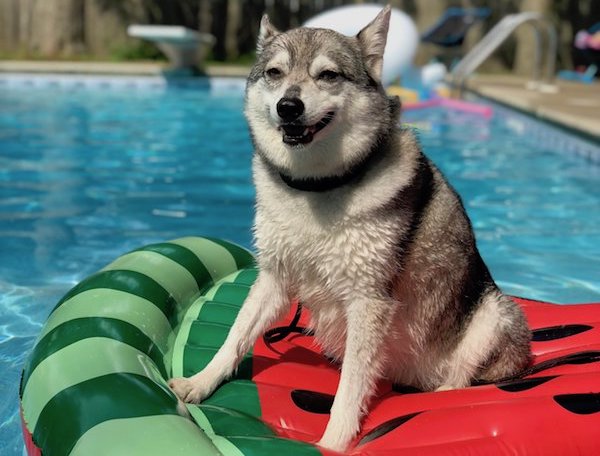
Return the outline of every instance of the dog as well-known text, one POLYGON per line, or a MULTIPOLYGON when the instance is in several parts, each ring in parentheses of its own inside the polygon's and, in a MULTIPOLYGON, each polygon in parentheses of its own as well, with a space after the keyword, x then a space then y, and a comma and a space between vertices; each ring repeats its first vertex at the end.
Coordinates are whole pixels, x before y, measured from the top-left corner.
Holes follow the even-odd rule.
POLYGON ((290 302, 297 298, 311 312, 311 330, 327 355, 341 362, 341 376, 328 424, 318 445, 343 452, 356 437, 376 384, 381 378, 429 391, 463 388, 475 381, 491 382, 516 375, 530 363, 530 332, 521 309, 498 289, 477 249, 472 228, 460 198, 430 160, 422 152, 412 132, 398 127, 400 108, 399 98, 387 96, 380 81, 391 8, 387 7, 353 38, 325 29, 298 28, 282 33, 264 16, 261 22, 256 61, 247 80, 245 112, 255 149, 253 171, 256 194, 255 238, 259 274, 224 344, 204 370, 189 378, 171 379, 170 386, 183 401, 197 403, 210 394, 235 368, 259 336, 289 310, 290 302))

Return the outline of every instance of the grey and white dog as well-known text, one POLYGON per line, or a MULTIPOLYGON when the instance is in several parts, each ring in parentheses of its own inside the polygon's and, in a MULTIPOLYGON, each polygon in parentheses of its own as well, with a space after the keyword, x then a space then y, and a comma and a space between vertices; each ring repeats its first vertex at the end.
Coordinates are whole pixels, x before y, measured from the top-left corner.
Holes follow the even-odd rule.
POLYGON ((264 17, 261 23, 257 60, 248 79, 245 110, 255 147, 253 169, 257 195, 255 233, 260 273, 223 346, 203 371, 191 377, 172 379, 170 385, 182 400, 199 403, 232 373, 258 336, 289 310, 291 300, 299 299, 311 312, 311 328, 326 353, 341 362, 341 377, 328 424, 319 445, 334 450, 345 450, 357 433, 377 381, 382 378, 428 390, 443 390, 466 387, 474 380, 493 381, 518 374, 530 362, 530 333, 520 307, 499 291, 477 249, 472 228, 460 199, 438 170, 423 154, 411 132, 396 128, 400 109, 399 99, 386 96, 380 78, 391 9, 386 8, 355 37, 347 37, 330 30, 301 28, 281 33, 264 17))

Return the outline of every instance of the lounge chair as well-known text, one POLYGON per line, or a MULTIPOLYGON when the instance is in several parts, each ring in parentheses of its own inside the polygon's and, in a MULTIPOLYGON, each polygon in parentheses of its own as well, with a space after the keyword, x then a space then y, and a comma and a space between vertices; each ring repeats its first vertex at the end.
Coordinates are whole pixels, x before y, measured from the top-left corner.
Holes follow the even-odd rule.
POLYGON ((194 70, 200 66, 200 46, 212 46, 215 40, 212 35, 204 33, 200 33, 191 29, 181 26, 147 25, 139 25, 135 24, 128 27, 127 31, 129 36, 144 39, 155 43, 159 48, 169 59, 171 71, 179 71, 194 70))
POLYGON ((421 41, 431 43, 442 47, 449 48, 461 46, 470 27, 479 21, 483 20, 489 16, 491 12, 489 8, 466 8, 452 7, 447 9, 435 25, 421 35, 421 41))

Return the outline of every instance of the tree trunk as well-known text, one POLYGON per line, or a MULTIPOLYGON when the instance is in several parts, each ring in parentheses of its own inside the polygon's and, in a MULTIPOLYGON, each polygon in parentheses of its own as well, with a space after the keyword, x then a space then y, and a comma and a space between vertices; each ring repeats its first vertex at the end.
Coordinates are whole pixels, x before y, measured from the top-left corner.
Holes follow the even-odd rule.
MULTIPOLYGON (((531 27, 523 26, 516 31, 517 44, 513 69, 515 73, 529 76, 533 74, 535 62, 536 42, 535 35, 531 27)), ((551 0, 524 0, 521 4, 520 12, 537 12, 548 15, 551 8, 551 0)), ((541 42, 545 50, 545 41, 541 42)))
POLYGON ((19 0, 5 0, 0 2, 0 52, 9 52, 18 50, 19 36, 19 11, 20 9, 19 0))
MULTIPOLYGON (((444 12, 448 5, 448 1, 444 0, 421 0, 416 3, 416 15, 415 20, 417 28, 421 33, 435 24, 444 12)), ((429 45, 425 43, 422 43, 418 48, 415 58, 415 65, 420 66, 427 63, 441 52, 433 45, 429 45)))
POLYGON ((30 0, 24 2, 29 8, 24 13, 29 15, 27 22, 29 26, 25 31, 29 44, 29 50, 44 57, 54 57, 59 55, 70 56, 81 54, 84 49, 84 28, 83 24, 84 10, 84 0, 30 0))
POLYGON ((142 0, 128 0, 127 2, 115 3, 108 5, 105 0, 85 0, 85 10, 84 15, 86 48, 90 54, 102 58, 109 58, 125 48, 134 44, 135 40, 127 36, 127 26, 131 24, 145 24, 151 22, 142 0))
POLYGON ((227 19, 225 33, 225 46, 226 56, 228 60, 234 60, 239 57, 238 40, 238 31, 240 26, 241 14, 241 2, 238 0, 227 0, 227 19))
POLYGON ((210 2, 205 0, 199 0, 198 15, 198 28, 199 32, 204 33, 212 33, 212 20, 213 20, 211 11, 210 2))

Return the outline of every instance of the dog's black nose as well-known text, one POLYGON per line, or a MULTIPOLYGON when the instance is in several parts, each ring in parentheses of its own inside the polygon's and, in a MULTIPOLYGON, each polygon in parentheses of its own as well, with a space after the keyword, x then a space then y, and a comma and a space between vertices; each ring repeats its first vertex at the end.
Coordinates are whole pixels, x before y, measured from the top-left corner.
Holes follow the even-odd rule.
POLYGON ((304 105, 302 101, 298 98, 281 98, 277 104, 277 112, 281 119, 286 122, 290 122, 296 120, 299 116, 303 114, 304 110, 304 105))

